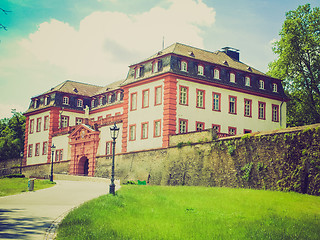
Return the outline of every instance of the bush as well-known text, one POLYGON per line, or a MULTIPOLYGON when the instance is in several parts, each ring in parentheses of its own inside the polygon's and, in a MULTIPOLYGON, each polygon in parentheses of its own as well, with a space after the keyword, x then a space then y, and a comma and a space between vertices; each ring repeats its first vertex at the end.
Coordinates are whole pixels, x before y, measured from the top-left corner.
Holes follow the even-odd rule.
POLYGON ((7 175, 0 177, 1 178, 25 178, 25 175, 23 174, 10 174, 8 175, 7 175))

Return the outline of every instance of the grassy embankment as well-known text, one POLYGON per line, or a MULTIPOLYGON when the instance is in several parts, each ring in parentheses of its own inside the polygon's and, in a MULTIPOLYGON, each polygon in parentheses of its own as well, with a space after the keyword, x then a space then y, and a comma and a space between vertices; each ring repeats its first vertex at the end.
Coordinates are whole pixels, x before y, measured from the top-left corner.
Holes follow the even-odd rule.
POLYGON ((320 239, 320 198, 303 194, 241 189, 194 187, 181 186, 177 187, 149 186, 123 186, 118 192, 116 196, 105 195, 84 204, 70 213, 63 221, 58 230, 58 240, 71 239, 128 239, 132 240, 137 239, 162 239, 166 240, 171 239, 257 239, 320 239))
MULTIPOLYGON (((0 181, 0 197, 10 195, 17 194, 19 193, 28 191, 28 178, 1 178, 0 181)), ((48 180, 40 180, 36 179, 34 183, 34 191, 54 186, 55 183, 52 183, 48 180)))

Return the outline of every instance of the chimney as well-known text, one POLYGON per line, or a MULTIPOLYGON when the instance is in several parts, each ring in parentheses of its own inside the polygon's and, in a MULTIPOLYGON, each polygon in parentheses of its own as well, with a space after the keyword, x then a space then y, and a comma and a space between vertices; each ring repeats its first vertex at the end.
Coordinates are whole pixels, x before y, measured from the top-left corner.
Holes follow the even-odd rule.
POLYGON ((222 51, 228 55, 228 56, 237 61, 239 61, 240 54, 239 53, 240 50, 230 47, 224 47, 223 49, 222 47, 222 51))

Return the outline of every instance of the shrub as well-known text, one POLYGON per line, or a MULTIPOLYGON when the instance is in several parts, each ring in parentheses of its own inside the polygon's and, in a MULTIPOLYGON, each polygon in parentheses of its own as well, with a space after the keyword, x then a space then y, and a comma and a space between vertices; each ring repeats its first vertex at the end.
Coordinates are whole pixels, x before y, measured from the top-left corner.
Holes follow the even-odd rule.
POLYGON ((243 167, 241 169, 243 172, 242 180, 243 179, 247 181, 249 181, 251 177, 251 175, 253 164, 251 161, 250 163, 248 163, 243 167))

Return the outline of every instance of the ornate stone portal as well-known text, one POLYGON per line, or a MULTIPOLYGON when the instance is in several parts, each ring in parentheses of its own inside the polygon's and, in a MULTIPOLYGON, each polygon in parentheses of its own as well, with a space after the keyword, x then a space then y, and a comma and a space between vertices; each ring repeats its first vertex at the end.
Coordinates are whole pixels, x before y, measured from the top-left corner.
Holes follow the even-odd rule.
POLYGON ((73 132, 69 136, 69 143, 71 146, 71 160, 69 170, 69 175, 83 175, 94 176, 95 168, 95 163, 97 151, 100 139, 99 137, 100 131, 96 131, 87 125, 82 124, 77 126, 73 132))

